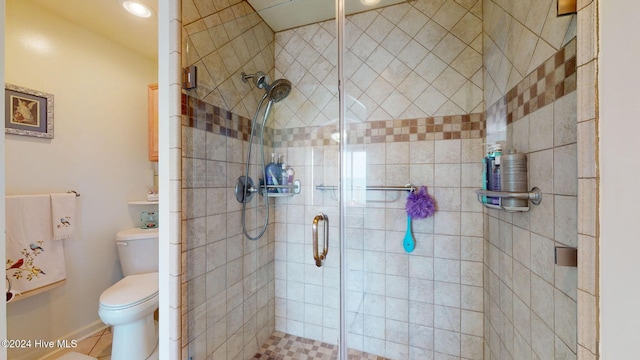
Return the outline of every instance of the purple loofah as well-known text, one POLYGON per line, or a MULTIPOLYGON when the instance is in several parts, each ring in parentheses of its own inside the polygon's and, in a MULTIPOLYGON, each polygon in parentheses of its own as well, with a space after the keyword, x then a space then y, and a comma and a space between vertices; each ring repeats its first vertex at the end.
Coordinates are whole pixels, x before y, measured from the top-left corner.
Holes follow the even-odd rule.
POLYGON ((405 208, 409 216, 413 219, 421 219, 432 216, 436 212, 435 202, 433 198, 429 194, 425 186, 421 186, 419 190, 411 192, 408 196, 405 208))

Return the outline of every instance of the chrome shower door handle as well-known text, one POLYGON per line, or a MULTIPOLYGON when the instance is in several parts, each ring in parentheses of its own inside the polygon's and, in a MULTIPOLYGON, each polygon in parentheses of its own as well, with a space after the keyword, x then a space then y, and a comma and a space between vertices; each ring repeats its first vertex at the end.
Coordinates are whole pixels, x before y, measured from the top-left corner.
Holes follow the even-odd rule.
POLYGON ((314 217, 312 227, 313 251, 313 256, 317 267, 322 267, 322 261, 326 259, 329 247, 329 221, 327 215, 323 213, 320 213, 314 217), (319 253, 318 244, 318 223, 323 220, 324 230, 324 236, 322 254, 319 253))

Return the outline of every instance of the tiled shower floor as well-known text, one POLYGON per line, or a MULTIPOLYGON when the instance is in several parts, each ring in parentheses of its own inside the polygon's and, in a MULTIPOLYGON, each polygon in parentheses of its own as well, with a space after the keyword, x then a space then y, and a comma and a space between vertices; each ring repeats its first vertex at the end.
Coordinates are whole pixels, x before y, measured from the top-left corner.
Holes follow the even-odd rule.
MULTIPOLYGON (((258 352, 251 360, 334 360, 338 358, 338 347, 330 344, 291 335, 276 331, 270 337, 263 345, 258 352)), ((349 349, 348 356, 349 360, 390 360, 383 357, 349 349)))

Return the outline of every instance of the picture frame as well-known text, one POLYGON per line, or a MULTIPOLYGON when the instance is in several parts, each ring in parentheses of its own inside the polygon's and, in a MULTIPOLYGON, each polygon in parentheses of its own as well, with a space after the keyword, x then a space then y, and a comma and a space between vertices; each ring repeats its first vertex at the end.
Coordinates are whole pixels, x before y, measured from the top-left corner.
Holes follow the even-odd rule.
POLYGON ((5 84, 5 133, 19 135, 50 139, 54 138, 53 126, 54 102, 54 98, 52 94, 47 93, 10 84, 5 84))

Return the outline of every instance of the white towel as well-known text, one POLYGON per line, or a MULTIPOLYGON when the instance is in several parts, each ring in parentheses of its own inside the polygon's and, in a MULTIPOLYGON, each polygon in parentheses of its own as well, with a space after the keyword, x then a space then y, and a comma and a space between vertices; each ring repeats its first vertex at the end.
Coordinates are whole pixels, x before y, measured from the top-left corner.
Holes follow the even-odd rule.
POLYGON ((49 195, 26 195, 22 196, 6 196, 6 269, 12 292, 26 296, 28 292, 35 293, 64 280, 66 276, 63 246, 63 241, 52 241, 51 202, 49 195))
POLYGON ((53 228, 53 240, 59 240, 71 237, 75 230, 75 211, 76 197, 75 193, 50 193, 51 201, 51 213, 53 228))

